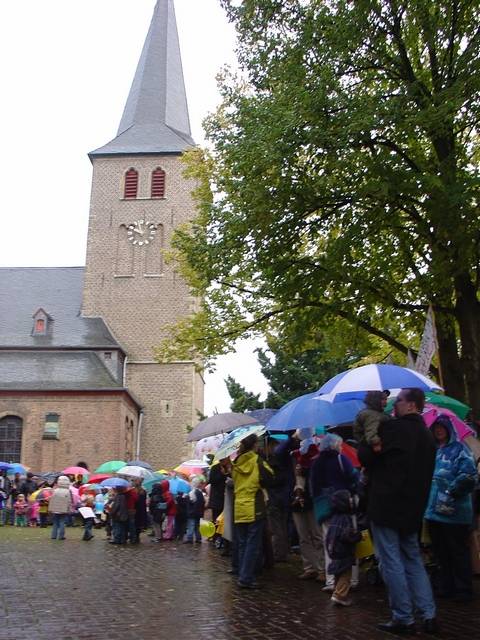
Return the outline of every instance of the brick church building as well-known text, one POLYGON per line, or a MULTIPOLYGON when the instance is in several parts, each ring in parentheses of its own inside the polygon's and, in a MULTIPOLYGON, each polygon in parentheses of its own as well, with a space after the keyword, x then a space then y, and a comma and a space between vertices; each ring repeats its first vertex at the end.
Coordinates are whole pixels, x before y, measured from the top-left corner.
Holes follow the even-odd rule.
POLYGON ((154 360, 153 349, 165 336, 165 328, 191 312, 195 304, 187 286, 163 257, 175 227, 193 218, 192 183, 182 175, 181 154, 194 145, 191 134, 173 0, 158 0, 116 137, 89 154, 93 169, 86 266, 53 268, 2 268, 0 277, 0 460, 24 463, 35 471, 57 470, 83 459, 93 468, 108 459, 143 458, 158 466, 169 466, 188 457, 187 426, 198 422, 197 411, 203 410, 203 382, 192 362, 159 363, 154 360))

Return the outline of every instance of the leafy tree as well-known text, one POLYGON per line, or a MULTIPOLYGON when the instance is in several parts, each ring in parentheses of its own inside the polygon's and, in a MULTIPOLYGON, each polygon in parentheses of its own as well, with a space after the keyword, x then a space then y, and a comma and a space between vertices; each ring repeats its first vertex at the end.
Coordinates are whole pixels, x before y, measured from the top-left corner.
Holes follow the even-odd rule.
POLYGON ((260 394, 256 394, 249 392, 232 377, 228 376, 225 382, 227 389, 232 400, 230 407, 231 411, 236 412, 243 412, 251 410, 258 409, 263 407, 263 403, 259 401, 260 394))
POLYGON ((237 78, 226 73, 221 81, 223 104, 206 123, 212 152, 196 152, 189 158, 189 172, 198 182, 199 215, 190 228, 178 231, 174 243, 181 269, 197 294, 204 297, 200 312, 174 330, 174 341, 158 350, 160 358, 174 352, 206 357, 229 350, 237 337, 259 331, 295 334, 308 342, 316 331, 339 321, 353 334, 364 332, 403 354, 418 339, 429 304, 435 309, 440 363, 446 390, 461 399, 464 394, 480 416, 480 228, 479 197, 480 6, 468 0, 243 0, 221 0, 239 35, 238 56, 242 72, 237 78))

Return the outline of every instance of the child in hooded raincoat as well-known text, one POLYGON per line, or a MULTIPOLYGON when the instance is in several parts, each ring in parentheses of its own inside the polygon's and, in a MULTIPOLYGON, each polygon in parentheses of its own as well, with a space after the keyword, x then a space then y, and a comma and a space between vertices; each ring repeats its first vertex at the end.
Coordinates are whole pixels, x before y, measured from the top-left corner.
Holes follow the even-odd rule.
POLYGON ((188 493, 187 512, 187 529, 184 543, 193 543, 195 537, 195 542, 201 543, 201 536, 199 528, 200 520, 203 516, 205 507, 205 501, 203 493, 200 488, 201 483, 201 479, 197 477, 193 477, 191 481, 192 490, 188 493))
POLYGON ((15 520, 16 526, 23 527, 27 527, 27 517, 28 503, 26 502, 24 494, 19 494, 14 504, 15 520))
POLYGON ((348 606, 352 604, 348 596, 351 583, 352 567, 355 563, 355 545, 363 538, 358 530, 354 518, 354 499, 348 490, 339 490, 332 493, 331 500, 333 514, 330 518, 325 544, 331 561, 327 569, 328 573, 334 575, 335 581, 334 591, 330 599, 335 605, 348 606))

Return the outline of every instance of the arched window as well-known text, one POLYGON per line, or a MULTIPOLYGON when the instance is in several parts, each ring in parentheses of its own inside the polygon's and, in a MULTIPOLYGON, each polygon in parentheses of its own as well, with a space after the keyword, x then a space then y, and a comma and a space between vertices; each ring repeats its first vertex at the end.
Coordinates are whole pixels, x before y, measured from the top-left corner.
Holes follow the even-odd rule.
POLYGON ((165 171, 158 166, 152 173, 151 190, 151 198, 165 198, 165 171))
POLYGON ((8 415, 0 419, 0 459, 6 462, 19 463, 21 462, 22 430, 23 422, 20 417, 12 415, 8 415))
POLYGON ((138 172, 134 168, 130 168, 125 174, 124 193, 124 198, 129 199, 133 199, 137 198, 138 188, 138 172))

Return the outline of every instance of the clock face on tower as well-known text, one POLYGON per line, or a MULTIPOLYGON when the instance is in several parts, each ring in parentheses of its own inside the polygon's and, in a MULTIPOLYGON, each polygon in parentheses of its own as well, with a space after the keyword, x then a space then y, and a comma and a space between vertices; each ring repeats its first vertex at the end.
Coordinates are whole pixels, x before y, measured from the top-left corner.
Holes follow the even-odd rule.
POLYGON ((127 225, 127 236, 129 241, 134 245, 142 246, 147 245, 154 239, 157 229, 157 224, 141 219, 127 225))

